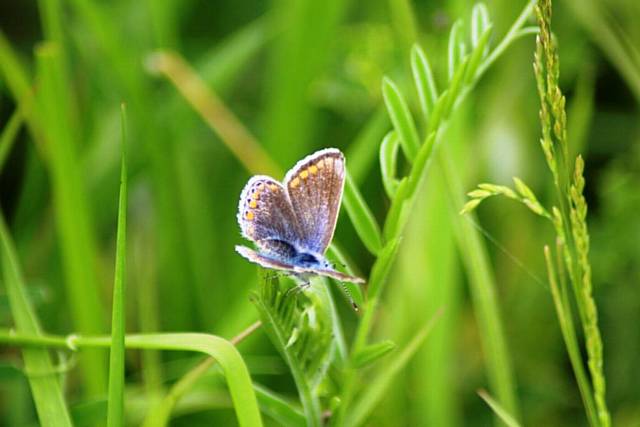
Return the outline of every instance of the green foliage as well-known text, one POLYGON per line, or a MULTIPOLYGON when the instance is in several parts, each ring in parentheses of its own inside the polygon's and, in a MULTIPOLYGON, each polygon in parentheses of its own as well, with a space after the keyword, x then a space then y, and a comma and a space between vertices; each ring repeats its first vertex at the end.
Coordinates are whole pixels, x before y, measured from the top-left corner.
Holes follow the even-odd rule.
POLYGON ((332 335, 333 327, 329 310, 315 293, 323 291, 314 289, 304 294, 310 300, 304 301, 296 295, 295 287, 281 292, 279 280, 275 277, 264 274, 261 281, 258 295, 254 295, 253 300, 258 310, 265 328, 276 348, 285 360, 296 383, 308 425, 321 425, 322 410, 318 391, 326 375, 326 371, 335 345, 335 339, 332 335))
MULTIPOLYGON (((30 348, 24 348, 23 353, 25 368, 40 421, 43 426, 68 426, 72 425, 63 394, 61 385, 50 356, 46 349, 30 348)), ((18 264, 17 254, 8 232, 4 218, 0 215, 0 236, 2 252, 2 280, 9 298, 11 309, 17 332, 31 334, 37 337, 42 334, 41 326, 34 309, 28 297, 22 273, 18 264)))
POLYGON ((637 365, 640 352, 640 295, 632 284, 638 281, 638 140, 639 46, 638 9, 632 0, 568 2, 556 9, 552 37, 550 0, 540 1, 534 26, 536 1, 491 3, 384 1, 354 5, 344 0, 210 3, 45 0, 7 10, 0 37, 0 198, 2 207, 0 321, 0 417, 7 426, 46 425, 162 425, 439 425, 584 425, 583 410, 590 425, 636 425, 640 419, 637 365), (336 235, 326 256, 342 271, 368 279, 365 285, 317 280, 300 290, 287 278, 261 274, 232 250, 240 241, 235 215, 239 191, 252 173, 278 177, 300 157, 327 146, 340 147, 347 160, 347 180, 336 235), (515 200, 536 215, 523 215, 510 204, 479 205, 496 195, 515 200), (121 103, 127 103, 126 172, 122 160, 121 103), (537 36, 534 76, 530 68, 533 34, 537 36), (546 263, 548 287, 537 277, 546 263), (111 337, 105 320, 111 311, 111 337), (541 139, 541 153, 531 142, 541 139), (556 315, 559 329, 548 323, 556 315))
POLYGON ((535 213, 551 220, 555 227, 557 238, 558 259, 554 260, 549 248, 545 246, 545 258, 557 315, 590 423, 595 426, 609 426, 611 421, 605 398, 605 380, 603 370, 603 346, 598 321, 598 313, 593 294, 589 256, 589 237, 586 220, 587 206, 584 194, 584 160, 580 155, 575 159, 572 177, 567 136, 566 100, 559 86, 559 58, 556 45, 551 33, 551 0, 540 0, 535 8, 540 30, 536 45, 534 68, 541 103, 540 116, 542 135, 540 142, 548 167, 553 176, 559 207, 553 206, 551 215, 539 202, 528 186, 518 178, 514 179, 518 194, 506 187, 482 183, 477 189, 469 193, 471 199, 465 206, 463 213, 470 212, 489 196, 502 195, 521 202, 535 213), (572 318, 572 308, 567 296, 564 280, 565 268, 568 273, 573 288, 575 301, 585 337, 591 383, 585 377, 572 318))

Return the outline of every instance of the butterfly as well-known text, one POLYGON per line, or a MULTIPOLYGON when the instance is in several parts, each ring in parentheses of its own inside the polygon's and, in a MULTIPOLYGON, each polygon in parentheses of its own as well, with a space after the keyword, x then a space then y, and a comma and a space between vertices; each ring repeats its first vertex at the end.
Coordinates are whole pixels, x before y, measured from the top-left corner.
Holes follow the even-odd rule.
POLYGON ((308 278, 315 275, 326 276, 343 282, 364 283, 363 279, 337 271, 324 255, 333 237, 343 192, 345 176, 345 157, 339 149, 328 148, 316 152, 299 161, 286 175, 283 184, 270 177, 261 175, 253 176, 244 187, 240 197, 237 218, 243 237, 254 242, 259 249, 255 251, 247 247, 238 245, 234 248, 242 256, 251 262, 266 268, 283 271, 308 283, 308 278))

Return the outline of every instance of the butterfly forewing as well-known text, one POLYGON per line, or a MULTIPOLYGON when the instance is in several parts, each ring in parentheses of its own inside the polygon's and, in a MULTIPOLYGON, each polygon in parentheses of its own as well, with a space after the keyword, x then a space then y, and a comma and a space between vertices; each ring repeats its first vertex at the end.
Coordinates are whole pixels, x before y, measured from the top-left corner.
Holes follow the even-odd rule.
POLYGON ((325 149, 308 156, 293 167, 287 174, 284 183, 289 195, 289 199, 302 233, 301 241, 304 245, 304 249, 314 253, 324 254, 333 236, 343 191, 345 171, 345 160, 343 155, 338 149, 325 149))
POLYGON ((249 180, 242 193, 239 204, 237 219, 244 237, 255 242, 263 249, 272 252, 286 252, 299 240, 300 234, 298 221, 289 202, 287 193, 280 183, 269 177, 263 176, 255 176, 249 180))

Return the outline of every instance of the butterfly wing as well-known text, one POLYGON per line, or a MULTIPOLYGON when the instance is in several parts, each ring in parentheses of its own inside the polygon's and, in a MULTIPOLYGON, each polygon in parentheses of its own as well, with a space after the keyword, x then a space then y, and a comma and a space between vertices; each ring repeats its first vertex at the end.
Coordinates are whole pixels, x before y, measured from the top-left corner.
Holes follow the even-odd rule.
POLYGON ((251 262, 266 268, 301 274, 303 273, 307 273, 329 277, 342 282, 361 283, 365 283, 364 279, 355 276, 351 276, 332 269, 328 269, 302 268, 288 263, 284 261, 272 258, 259 253, 249 248, 238 245, 235 248, 239 254, 251 262))
POLYGON ((267 176, 254 176, 247 183, 241 194, 238 210, 237 219, 244 237, 255 242, 258 246, 268 252, 276 253, 281 257, 286 258, 300 239, 300 227, 285 190, 280 183, 267 176))
POLYGON ((300 227, 301 238, 300 243, 302 248, 314 253, 324 254, 332 239, 335 228, 343 191, 345 175, 345 160, 343 155, 338 149, 328 148, 317 152, 306 157, 297 163, 287 174, 284 181, 289 197, 290 202, 300 227))
POLYGON ((333 269, 323 268, 314 268, 312 269, 305 269, 305 272, 328 277, 332 278, 341 282, 347 282, 359 284, 361 283, 365 283, 365 280, 359 277, 346 274, 333 269))
POLYGON ((277 260, 259 253, 249 248, 243 246, 237 245, 235 248, 238 253, 245 258, 251 262, 259 265, 266 268, 287 271, 292 272, 296 271, 294 266, 283 261, 277 260))

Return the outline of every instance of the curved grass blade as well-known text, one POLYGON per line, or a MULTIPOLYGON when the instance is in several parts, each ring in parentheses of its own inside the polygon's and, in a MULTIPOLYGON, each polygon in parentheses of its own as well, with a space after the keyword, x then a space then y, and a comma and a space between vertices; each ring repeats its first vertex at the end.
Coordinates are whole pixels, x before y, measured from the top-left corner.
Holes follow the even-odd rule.
MULTIPOLYGON (((44 426, 72 426, 71 421, 62 392, 57 373, 46 349, 36 348, 26 348, 22 350, 26 370, 40 424, 44 426)), ((2 281, 5 286, 16 328, 19 333, 27 333, 37 337, 41 335, 41 328, 28 296, 14 246, 3 217, 0 213, 0 241, 2 276, 2 281)))

